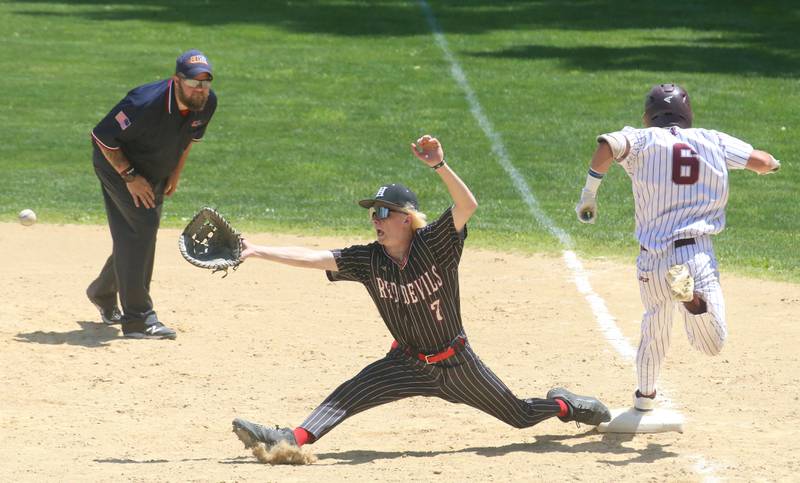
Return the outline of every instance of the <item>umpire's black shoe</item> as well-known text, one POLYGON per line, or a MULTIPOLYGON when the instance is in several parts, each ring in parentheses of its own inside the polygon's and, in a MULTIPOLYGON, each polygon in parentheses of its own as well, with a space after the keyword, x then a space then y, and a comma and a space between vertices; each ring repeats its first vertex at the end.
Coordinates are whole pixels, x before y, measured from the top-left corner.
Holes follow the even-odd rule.
POLYGON ((101 318, 104 324, 111 325, 118 324, 122 322, 122 314, 118 307, 114 307, 110 309, 105 309, 99 306, 96 306, 100 312, 101 318))
POLYGON ((150 325, 146 325, 142 323, 138 323, 122 324, 123 336, 127 338, 138 339, 168 339, 172 340, 176 339, 177 335, 175 331, 160 322, 155 323, 150 325))
POLYGON ((232 421, 233 431, 247 448, 255 447, 259 442, 264 443, 268 449, 275 445, 281 441, 286 441, 289 445, 298 446, 292 430, 288 428, 268 428, 259 424, 250 422, 239 418, 237 418, 232 421))
POLYGON ((596 426, 603 422, 607 422, 611 420, 611 416, 610 412, 606 406, 596 398, 585 396, 579 396, 563 388, 554 388, 547 392, 547 399, 561 399, 566 403, 569 409, 569 415, 558 418, 565 422, 573 421, 596 426))
POLYGON ((110 325, 122 323, 122 314, 120 310, 116 305, 110 308, 105 308, 98 303, 97 300, 92 297, 87 290, 87 296, 90 301, 98 310, 102 319, 103 323, 110 325))

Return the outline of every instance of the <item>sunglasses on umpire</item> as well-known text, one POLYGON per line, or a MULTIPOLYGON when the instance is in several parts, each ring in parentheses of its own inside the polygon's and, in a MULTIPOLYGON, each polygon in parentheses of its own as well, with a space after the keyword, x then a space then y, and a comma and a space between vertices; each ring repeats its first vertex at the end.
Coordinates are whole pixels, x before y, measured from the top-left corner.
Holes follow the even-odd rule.
POLYGON ((376 207, 371 207, 369 211, 371 219, 378 219, 383 220, 389 217, 392 212, 403 213, 398 210, 393 210, 387 207, 383 206, 374 206, 376 207))
POLYGON ((183 76, 179 76, 183 83, 187 86, 191 88, 204 88, 202 89, 210 88, 212 80, 209 79, 205 80, 190 79, 183 76))

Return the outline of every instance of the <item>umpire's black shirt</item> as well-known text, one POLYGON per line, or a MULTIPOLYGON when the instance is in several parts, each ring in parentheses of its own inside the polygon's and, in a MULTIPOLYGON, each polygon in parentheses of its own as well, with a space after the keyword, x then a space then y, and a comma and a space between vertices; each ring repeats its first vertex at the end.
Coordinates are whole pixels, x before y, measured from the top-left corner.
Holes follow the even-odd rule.
POLYGON ((180 157, 191 141, 201 140, 217 106, 217 99, 214 91, 210 90, 207 102, 203 110, 198 112, 190 111, 184 115, 179 110, 175 96, 173 80, 167 79, 139 86, 130 91, 97 125, 91 133, 94 141, 109 149, 121 149, 136 171, 154 183, 167 178, 176 167, 180 157))

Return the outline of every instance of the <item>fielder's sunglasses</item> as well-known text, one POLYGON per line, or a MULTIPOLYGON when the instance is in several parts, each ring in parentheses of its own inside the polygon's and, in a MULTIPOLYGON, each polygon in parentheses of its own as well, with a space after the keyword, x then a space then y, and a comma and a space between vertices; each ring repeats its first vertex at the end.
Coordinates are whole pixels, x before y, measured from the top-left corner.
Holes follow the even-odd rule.
POLYGON ((211 87, 211 79, 204 80, 190 79, 181 75, 179 76, 184 84, 191 88, 198 88, 198 87, 206 89, 211 87))
POLYGON ((393 210, 387 207, 383 206, 378 206, 376 207, 370 207, 370 218, 376 218, 381 220, 385 219, 389 217, 391 212, 402 212, 398 210, 393 210))

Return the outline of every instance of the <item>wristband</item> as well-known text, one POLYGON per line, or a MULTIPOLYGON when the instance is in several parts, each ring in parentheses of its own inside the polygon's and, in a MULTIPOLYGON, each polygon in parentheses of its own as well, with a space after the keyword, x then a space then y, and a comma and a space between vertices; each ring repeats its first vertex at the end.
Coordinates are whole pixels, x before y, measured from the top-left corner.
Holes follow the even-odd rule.
POLYGON ((125 182, 128 183, 132 182, 135 178, 137 174, 133 166, 130 166, 130 167, 120 173, 120 175, 125 182))
POLYGON ((593 170, 594 169, 589 168, 585 185, 584 189, 596 195, 596 193, 602 180, 604 175, 593 170))
POLYGON ((442 161, 431 167, 434 170, 436 170, 442 167, 446 164, 444 158, 442 161))

